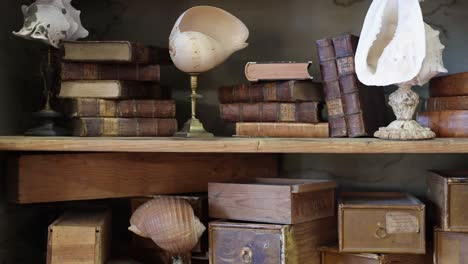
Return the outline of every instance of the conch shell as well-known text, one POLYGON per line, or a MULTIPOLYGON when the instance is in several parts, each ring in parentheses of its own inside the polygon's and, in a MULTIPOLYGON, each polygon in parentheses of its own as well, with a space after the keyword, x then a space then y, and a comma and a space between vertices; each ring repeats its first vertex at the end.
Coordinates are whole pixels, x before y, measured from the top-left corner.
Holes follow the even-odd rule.
POLYGON ((200 237, 205 230, 204 226, 194 214, 193 210, 189 203, 183 199, 171 197, 159 197, 145 203, 138 208, 131 217, 129 230, 140 236, 151 238, 158 246, 167 251, 173 253, 183 253, 190 252, 193 247, 197 244, 200 237))
POLYGON ((356 73, 360 81, 367 85, 385 86, 395 84, 423 84, 431 78, 441 72, 446 72, 442 62, 442 52, 444 47, 438 39, 438 32, 434 30, 424 22, 418 0, 374 0, 371 5, 366 16, 355 58, 356 73))
POLYGON ((23 5, 22 10, 24 17, 24 27, 17 32, 13 32, 14 35, 20 37, 30 40, 39 40, 54 47, 58 48, 61 41, 72 41, 89 36, 88 35, 88 31, 82 26, 80 18, 80 11, 76 10, 71 4, 71 0, 38 0, 29 6, 23 5))
POLYGON ((231 54, 248 46, 245 42, 249 35, 249 31, 242 21, 226 11, 219 8, 208 6, 197 6, 189 9, 182 14, 177 20, 173 28, 169 38, 169 47, 171 57, 176 67, 180 70, 189 73, 199 73, 207 71, 224 62, 231 54))

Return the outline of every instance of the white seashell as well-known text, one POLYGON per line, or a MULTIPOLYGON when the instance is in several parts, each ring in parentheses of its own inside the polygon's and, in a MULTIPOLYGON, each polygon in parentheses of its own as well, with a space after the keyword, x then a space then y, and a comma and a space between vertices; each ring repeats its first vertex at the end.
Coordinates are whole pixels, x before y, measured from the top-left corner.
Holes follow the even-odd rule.
POLYGON ((76 10, 71 4, 71 0, 38 0, 29 6, 22 5, 22 10, 24 17, 24 23, 23 28, 16 32, 13 32, 14 35, 20 37, 30 40, 39 40, 54 47, 58 48, 61 41, 72 41, 89 36, 88 35, 88 31, 82 26, 80 18, 80 11, 76 10))
POLYGON ((207 71, 215 67, 223 62, 231 55, 235 52, 248 46, 245 42, 249 36, 249 32, 246 26, 237 18, 231 14, 219 8, 208 6, 197 6, 189 9, 182 14, 177 20, 173 28, 169 38, 169 47, 171 57, 176 67, 182 71, 189 73, 199 73, 207 71))

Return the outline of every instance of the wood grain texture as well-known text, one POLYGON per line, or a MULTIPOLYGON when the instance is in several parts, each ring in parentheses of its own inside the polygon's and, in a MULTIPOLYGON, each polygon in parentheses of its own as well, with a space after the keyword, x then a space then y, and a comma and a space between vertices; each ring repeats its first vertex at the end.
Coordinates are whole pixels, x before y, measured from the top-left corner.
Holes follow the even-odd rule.
POLYGON ((24 151, 33 152, 40 151, 63 152, 69 151, 80 152, 125 152, 182 153, 186 152, 195 153, 337 153, 349 154, 358 153, 362 154, 409 153, 468 153, 468 139, 458 138, 449 138, 420 141, 391 141, 372 138, 360 138, 350 139, 346 138, 322 139, 283 139, 265 138, 261 139, 239 138, 186 139, 178 138, 124 138, 120 137, 112 138, 46 137, 0 136, 0 151, 24 151))
POLYGON ((339 253, 336 247, 321 247, 320 249, 322 256, 322 264, 335 264, 339 263, 352 264, 393 264, 397 263, 404 264, 429 264, 428 259, 432 264, 432 256, 429 254, 383 254, 361 253, 339 253))
POLYGON ((315 124, 301 123, 269 123, 247 122, 243 123, 239 121, 236 125, 236 136, 261 137, 268 137, 291 138, 305 138, 309 137, 314 138, 329 138, 329 127, 328 123, 319 123, 315 124))
POLYGON ((19 203, 29 203, 128 197, 148 195, 202 192, 207 192, 208 182, 217 181, 231 181, 242 178, 261 177, 277 177, 278 167, 276 155, 228 154, 224 155, 202 154, 102 153, 85 153, 83 154, 41 154, 21 155, 11 160, 9 178, 10 200, 19 203))
POLYGON ((434 264, 463 264, 468 263, 468 233, 446 232, 435 228, 434 241, 434 264))
POLYGON ((431 79, 429 87, 429 96, 432 97, 460 96, 468 96, 468 72, 457 73, 457 74, 442 76, 431 79))
POLYGON ((419 112, 417 116, 417 121, 422 125, 431 128, 431 130, 435 132, 438 137, 468 137, 468 110, 448 110, 444 111, 435 111, 419 112))

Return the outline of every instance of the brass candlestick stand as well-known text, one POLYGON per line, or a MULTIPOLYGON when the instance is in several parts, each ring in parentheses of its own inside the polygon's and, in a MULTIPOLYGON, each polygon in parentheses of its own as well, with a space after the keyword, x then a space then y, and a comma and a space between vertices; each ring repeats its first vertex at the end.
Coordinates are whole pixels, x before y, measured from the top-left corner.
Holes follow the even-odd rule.
POLYGON ((174 135, 177 137, 198 138, 202 138, 213 137, 213 134, 206 131, 202 123, 196 117, 196 103, 197 99, 203 97, 196 93, 198 86, 198 74, 190 74, 191 86, 191 93, 190 97, 191 99, 191 117, 184 125, 181 131, 178 132, 174 135))

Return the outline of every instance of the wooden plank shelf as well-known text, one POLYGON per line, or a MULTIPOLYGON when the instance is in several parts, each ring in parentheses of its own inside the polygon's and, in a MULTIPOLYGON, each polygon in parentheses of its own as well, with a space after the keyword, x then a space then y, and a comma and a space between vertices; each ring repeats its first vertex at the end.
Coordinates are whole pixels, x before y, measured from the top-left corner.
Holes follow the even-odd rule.
POLYGON ((468 153, 468 138, 462 139, 447 138, 422 141, 390 141, 371 138, 364 138, 352 139, 348 138, 306 139, 248 138, 228 138, 196 139, 174 138, 91 138, 65 137, 40 137, 4 136, 0 139, 0 151, 19 151, 82 152, 165 152, 180 153, 184 152, 199 153, 338 153, 354 153, 358 154, 385 153, 468 153))

